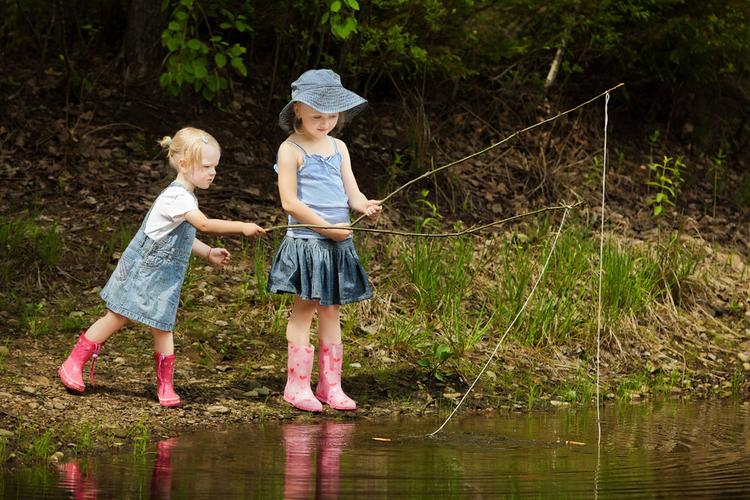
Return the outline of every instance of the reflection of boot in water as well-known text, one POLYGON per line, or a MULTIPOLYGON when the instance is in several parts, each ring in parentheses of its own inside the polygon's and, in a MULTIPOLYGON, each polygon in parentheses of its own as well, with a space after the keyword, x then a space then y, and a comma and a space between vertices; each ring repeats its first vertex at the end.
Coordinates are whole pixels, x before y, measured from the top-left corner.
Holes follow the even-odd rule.
POLYGON ((312 454, 317 442, 317 436, 321 428, 320 424, 307 425, 287 424, 282 429, 285 451, 285 474, 284 499, 309 498, 311 490, 312 460, 312 454))
POLYGON ((343 423, 330 421, 325 424, 324 429, 320 436, 318 444, 318 456, 317 493, 316 498, 337 498, 339 490, 340 464, 340 456, 343 450, 348 444, 355 427, 355 423, 343 423))
POLYGON ((171 438, 157 443, 156 448, 156 457, 154 465, 152 480, 151 493, 151 498, 170 498, 172 481, 171 450, 177 442, 177 438, 171 438))
POLYGON ((86 471, 85 477, 80 468, 79 462, 72 461, 58 466, 58 470, 60 474, 59 486, 72 494, 72 498, 79 500, 96 500, 98 492, 90 469, 86 471))

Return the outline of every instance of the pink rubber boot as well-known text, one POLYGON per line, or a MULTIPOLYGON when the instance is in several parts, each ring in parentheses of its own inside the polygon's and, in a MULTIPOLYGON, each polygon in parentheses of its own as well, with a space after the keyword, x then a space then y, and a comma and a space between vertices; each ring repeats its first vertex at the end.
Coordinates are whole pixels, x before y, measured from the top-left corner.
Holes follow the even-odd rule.
POLYGON ((299 409, 307 411, 322 412, 322 404, 316 398, 311 389, 310 380, 314 358, 314 347, 310 345, 306 346, 296 346, 288 342, 288 366, 287 381, 284 393, 284 400, 290 403, 299 409))
POLYGON ((339 410, 352 410, 356 409, 356 403, 345 394, 341 386, 341 381, 343 357, 343 344, 327 344, 320 341, 319 348, 318 366, 319 372, 319 379, 315 395, 321 402, 326 403, 333 408, 339 410))
POLYGON ((79 393, 84 393, 85 387, 82 376, 82 370, 86 363, 93 357, 90 367, 90 380, 93 387, 94 383, 94 363, 98 356, 102 346, 89 340, 85 336, 85 331, 82 330, 75 345, 69 356, 62 365, 58 368, 58 374, 63 385, 72 391, 79 393))
POLYGON ((157 393, 160 405, 167 407, 180 406, 180 398, 175 392, 173 386, 173 379, 175 356, 174 354, 166 355, 156 352, 153 354, 157 378, 157 393))

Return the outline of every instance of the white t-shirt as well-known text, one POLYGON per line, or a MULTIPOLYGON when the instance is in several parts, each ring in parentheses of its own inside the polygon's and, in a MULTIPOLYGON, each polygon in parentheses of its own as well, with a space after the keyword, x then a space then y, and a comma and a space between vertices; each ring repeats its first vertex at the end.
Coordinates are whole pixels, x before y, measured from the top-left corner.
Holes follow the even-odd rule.
POLYGON ((184 188, 180 186, 171 186, 162 192, 155 201, 145 225, 145 234, 155 241, 159 241, 166 236, 181 223, 184 221, 186 213, 198 209, 198 203, 195 196, 184 188))

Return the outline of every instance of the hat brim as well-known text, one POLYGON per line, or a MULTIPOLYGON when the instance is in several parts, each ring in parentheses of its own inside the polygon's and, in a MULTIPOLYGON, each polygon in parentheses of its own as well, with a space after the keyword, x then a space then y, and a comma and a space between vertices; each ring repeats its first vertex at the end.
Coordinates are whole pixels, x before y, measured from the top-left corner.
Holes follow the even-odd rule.
POLYGON ((342 87, 323 87, 304 91, 295 96, 282 110, 279 114, 279 125, 286 132, 291 134, 294 130, 294 123, 293 102, 301 102, 311 107, 317 111, 324 114, 343 113, 345 116, 345 121, 348 122, 357 114, 363 110, 367 105, 367 100, 357 94, 342 87))

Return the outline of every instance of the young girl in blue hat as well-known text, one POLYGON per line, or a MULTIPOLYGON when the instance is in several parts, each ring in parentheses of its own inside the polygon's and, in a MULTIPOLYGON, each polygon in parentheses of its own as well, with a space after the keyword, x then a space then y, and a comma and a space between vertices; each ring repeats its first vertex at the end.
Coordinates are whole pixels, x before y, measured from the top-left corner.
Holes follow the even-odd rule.
MULTIPOLYGON (((323 411, 321 402, 339 410, 355 410, 357 404, 345 394, 341 386, 343 355, 340 322, 340 305, 372 298, 372 289, 352 241, 352 231, 347 229, 293 228, 288 229, 273 262, 268 285, 269 292, 295 294, 286 334, 288 345, 288 368, 284 399, 299 409, 310 411, 323 411), (310 329, 313 315, 318 312, 318 358, 319 378, 315 394, 311 388, 310 382, 315 350, 310 343, 310 329)), ((366 106, 367 100, 341 86, 339 75, 329 69, 305 71, 292 85, 292 99, 279 114, 279 124, 289 136, 278 149, 276 170, 282 207, 288 215, 289 224, 348 226, 350 209, 375 219, 381 211, 380 201, 369 199, 361 193, 354 177, 346 144, 340 140, 329 136, 336 126, 348 121, 366 106)))
POLYGON ((131 320, 151 326, 154 342, 154 356, 157 379, 157 395, 161 406, 178 406, 181 400, 173 388, 174 355, 173 330, 179 298, 190 255, 200 256, 213 265, 222 267, 228 263, 231 254, 224 248, 213 248, 195 238, 196 230, 209 234, 222 235, 238 234, 253 238, 264 233, 263 229, 253 223, 207 218, 200 209, 194 193, 196 189, 208 189, 214 179, 221 152, 218 142, 205 131, 190 126, 178 131, 174 137, 164 137, 160 144, 166 150, 170 165, 177 173, 175 180, 157 197, 144 219, 137 233, 125 250, 101 294, 108 310, 104 315, 80 335, 70 355, 57 371, 61 381, 71 391, 83 393, 85 388, 82 376, 83 367, 91 358, 90 377, 93 384, 94 364, 104 342, 131 320))

